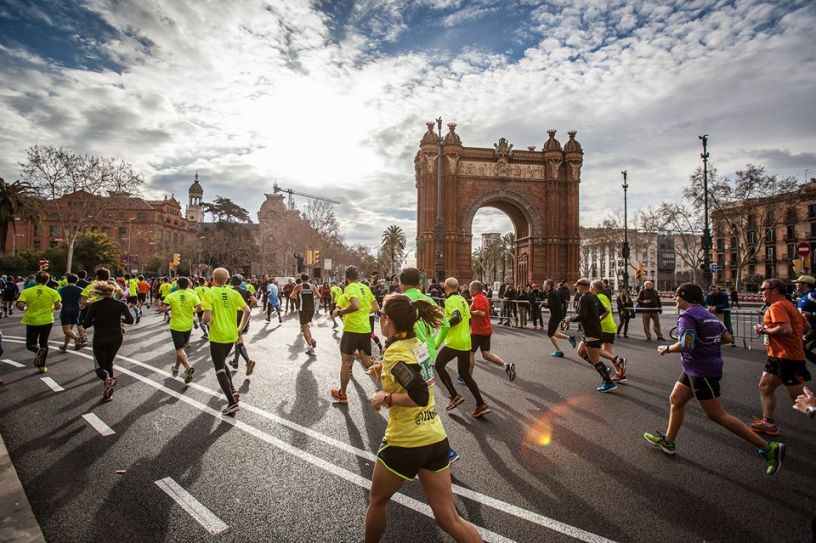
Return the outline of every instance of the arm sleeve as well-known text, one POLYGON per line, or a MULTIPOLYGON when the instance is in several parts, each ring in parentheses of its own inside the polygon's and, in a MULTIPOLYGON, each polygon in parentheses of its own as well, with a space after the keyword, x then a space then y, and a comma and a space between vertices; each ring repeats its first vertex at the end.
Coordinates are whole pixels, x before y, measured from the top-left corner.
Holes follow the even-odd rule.
POLYGON ((447 318, 443 318, 443 320, 439 330, 434 340, 434 345, 437 350, 440 347, 444 341, 451 327, 450 323, 447 318))
POLYGON ((409 396, 414 403, 421 407, 427 406, 430 398, 427 384, 421 376, 420 366, 417 364, 406 364, 403 362, 399 362, 403 368, 408 370, 411 375, 410 379, 400 378, 395 375, 395 377, 399 383, 406 391, 409 396))
POLYGON ((95 311, 94 304, 90 304, 82 324, 83 327, 87 329, 92 327, 94 323, 95 317, 95 311))
POLYGON ((134 318, 131 312, 125 304, 121 304, 121 313, 124 317, 124 322, 127 324, 134 324, 134 318))
POLYGON ((455 310, 452 314, 449 320, 450 324, 450 328, 457 325, 462 321, 462 317, 459 311, 455 310))

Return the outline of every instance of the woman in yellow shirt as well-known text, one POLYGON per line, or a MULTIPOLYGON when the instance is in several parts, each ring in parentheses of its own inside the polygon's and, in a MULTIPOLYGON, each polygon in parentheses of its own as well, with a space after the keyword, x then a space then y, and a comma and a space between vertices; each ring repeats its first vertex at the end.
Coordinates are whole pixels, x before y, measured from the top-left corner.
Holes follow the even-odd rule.
POLYGON ((382 363, 373 365, 369 373, 380 376, 382 387, 369 401, 375 410, 385 407, 389 409, 388 423, 381 447, 378 451, 370 492, 370 501, 366 516, 365 542, 371 543, 380 541, 386 522, 386 507, 392 495, 398 491, 404 483, 418 477, 438 524, 458 542, 482 542, 481 538, 474 527, 459 516, 454 504, 449 466, 449 446, 446 434, 435 408, 433 389, 422 377, 420 361, 428 356, 426 347, 417 340, 414 333, 414 325, 419 318, 433 328, 440 327, 443 315, 440 307, 421 300, 413 301, 403 294, 391 294, 386 297, 380 319, 382 333, 387 338, 382 363))

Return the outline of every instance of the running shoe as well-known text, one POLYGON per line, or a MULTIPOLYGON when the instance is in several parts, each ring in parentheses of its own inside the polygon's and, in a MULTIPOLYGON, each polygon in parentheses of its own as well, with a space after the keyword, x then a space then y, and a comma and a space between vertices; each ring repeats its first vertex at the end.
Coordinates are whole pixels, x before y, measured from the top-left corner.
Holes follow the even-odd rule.
POLYGON ((40 367, 44 365, 45 357, 47 353, 47 350, 41 347, 36 352, 33 361, 33 365, 36 367, 40 367))
POLYGON ((240 394, 237 392, 233 392, 232 396, 233 398, 233 403, 238 403, 240 400, 240 394))
POLYGON ((596 387, 596 391, 603 393, 606 393, 618 389, 617 385, 613 382, 604 381, 596 387))
POLYGON ((570 335, 568 338, 568 341, 573 348, 576 348, 577 344, 576 340, 574 335, 570 335))
POLYGON ((449 464, 451 464, 459 460, 461 458, 460 457, 456 450, 455 450, 451 448, 449 450, 449 464))
POLYGON ((78 340, 75 344, 74 349, 77 351, 81 350, 83 347, 87 345, 87 339, 82 339, 78 340))
POLYGON ((782 443, 776 442, 770 442, 767 447, 763 449, 759 449, 759 453, 766 461, 766 475, 774 475, 781 469, 785 453, 786 446, 782 443))
POLYGON ((338 403, 343 404, 348 404, 348 398, 347 394, 340 391, 340 389, 335 388, 331 390, 331 395, 334 400, 338 403))
POLYGON ((194 371, 194 367, 190 367, 186 370, 185 374, 185 378, 184 380, 185 384, 189 384, 192 380, 194 371))
POLYGON ((246 371, 246 375, 248 376, 252 374, 256 365, 256 362, 252 360, 251 359, 247 365, 246 371))
POLYGON ((46 373, 47 371, 47 366, 43 365, 42 366, 38 366, 37 369, 39 373, 46 373))
POLYGON ((556 350, 550 354, 551 357, 558 358, 562 358, 564 357, 564 353, 560 350, 556 350))
POLYGON ((68 351, 68 346, 66 345, 62 345, 58 347, 58 348, 60 352, 65 353, 68 351))
POLYGON ((135 323, 133 324, 139 324, 139 323, 141 319, 141 314, 137 315, 135 319, 135 323))
MULTIPOLYGON (((316 347, 317 343, 315 339, 313 338, 312 338, 310 343, 312 348, 316 347)), ((378 346, 379 348, 379 345, 378 346)))
POLYGON ((674 442, 669 440, 663 433, 657 431, 653 434, 648 432, 643 434, 643 437, 650 443, 660 448, 666 455, 674 455, 676 447, 674 442))
POLYGON ((614 383, 624 383, 629 381, 625 376, 620 374, 612 368, 608 368, 608 373, 610 380, 614 383))
POLYGON ((457 395, 451 398, 450 399, 448 404, 445 410, 450 411, 454 409, 462 403, 464 402, 464 398, 460 395, 457 394, 457 395))
POLYGON ((199 328, 199 326, 197 322, 195 320, 194 323, 194 328, 197 329, 199 328))
POLYGON ((507 363, 505 366, 505 372, 507 373, 508 377, 511 382, 515 380, 516 376, 516 373, 515 364, 511 362, 512 363, 507 363))
POLYGON ((456 379, 458 383, 463 384, 465 384, 465 380, 460 376, 462 375, 457 375, 456 379))
POLYGON ((335 330, 339 327, 338 326, 337 322, 335 322, 332 327, 333 330, 335 330))
POLYGON ((469 413, 470 416, 476 418, 480 417, 491 412, 487 404, 483 403, 477 406, 474 410, 469 413))
POLYGON ((106 372, 106 377, 104 380, 104 385, 103 396, 102 401, 104 402, 111 401, 113 392, 112 378, 108 377, 106 372))
POLYGON ((764 434, 772 437, 776 437, 780 435, 780 432, 776 424, 771 424, 766 421, 762 418, 757 418, 755 417, 750 427, 754 432, 760 434, 764 434))
POLYGON ((230 366, 235 369, 238 369, 239 365, 239 362, 237 358, 230 362, 230 366))
POLYGON ((175 378, 177 377, 179 372, 179 368, 178 367, 174 367, 171 369, 172 377, 175 378))
POLYGON ((625 376, 628 363, 626 358, 621 356, 617 356, 616 359, 618 363, 618 366, 616 366, 617 373, 622 380, 625 380, 625 376))
POLYGON ((240 410, 240 406, 237 402, 227 406, 222 412, 223 415, 233 415, 240 410))
POLYGON ((306 349, 305 353, 309 356, 315 356, 315 351, 313 347, 310 347, 306 349))

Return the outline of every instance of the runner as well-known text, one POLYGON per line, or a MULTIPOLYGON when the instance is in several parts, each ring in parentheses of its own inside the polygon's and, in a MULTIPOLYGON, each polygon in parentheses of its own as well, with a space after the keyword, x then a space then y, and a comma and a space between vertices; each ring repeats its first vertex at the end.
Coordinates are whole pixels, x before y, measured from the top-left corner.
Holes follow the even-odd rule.
POLYGON ((140 316, 143 312, 142 307, 143 305, 150 309, 150 304, 148 298, 148 294, 150 290, 150 285, 145 279, 143 275, 139 275, 137 285, 137 297, 139 308, 140 316))
POLYGON ((269 281, 266 288, 267 292, 266 321, 268 324, 271 320, 271 316, 273 309, 276 313, 280 324, 282 324, 281 306, 278 287, 274 279, 269 281))
POLYGON ((591 292, 596 295, 602 307, 601 321, 602 333, 602 348, 599 352, 600 356, 609 360, 613 365, 616 373, 610 377, 616 382, 627 382, 626 373, 627 362, 626 358, 615 355, 613 351, 613 346, 617 332, 617 326, 614 320, 611 301, 605 293, 607 286, 603 281, 597 280, 591 282, 591 292))
POLYGON ((172 370, 173 378, 177 377, 180 363, 185 367, 185 383, 190 383, 195 369, 189 365, 185 348, 189 342, 194 322, 194 313, 202 310, 201 300, 194 290, 189 289, 189 278, 181 277, 177 279, 178 289, 167 296, 162 303, 165 309, 170 309, 171 317, 169 326, 171 335, 176 353, 176 358, 172 370))
POLYGON ((412 301, 406 295, 390 294, 385 299, 380 323, 384 336, 388 337, 382 364, 374 368, 379 370, 383 390, 374 394, 370 401, 372 408, 378 412, 383 406, 389 409, 388 423, 373 471, 369 505, 366 515, 365 542, 371 543, 379 542, 385 529, 387 505, 391 498, 405 483, 418 477, 438 524, 458 542, 482 542, 481 538, 475 528, 459 516, 454 503, 448 457, 450 449, 444 428, 435 410, 433 387, 423 378, 421 365, 416 354, 422 343, 413 335, 420 319, 428 329, 438 327, 443 316, 436 305, 422 300, 412 301))
POLYGON ((469 413, 473 417, 480 417, 491 412, 482 398, 478 386, 470 374, 469 363, 471 346, 470 329, 470 309, 465 299, 457 294, 459 286, 458 280, 452 277, 445 280, 444 287, 446 298, 444 304, 444 314, 447 324, 443 324, 435 340, 435 347, 438 348, 444 341, 444 347, 439 351, 435 364, 436 371, 451 396, 446 411, 450 411, 460 405, 465 399, 456 392, 445 365, 456 357, 458 371, 476 401, 476 408, 469 413))
POLYGON ((218 268, 213 271, 213 285, 209 288, 203 304, 204 314, 204 322, 209 325, 210 352, 216 372, 216 376, 228 402, 228 406, 221 412, 226 415, 231 415, 240 410, 239 402, 240 398, 233 385, 230 372, 226 366, 226 360, 232 348, 239 336, 239 331, 245 327, 250 317, 250 309, 238 291, 225 286, 230 274, 225 268, 218 268), (241 321, 235 326, 235 315, 239 310, 242 314, 241 321))
POLYGON ((141 313, 138 298, 138 284, 139 282, 137 278, 127 273, 124 277, 124 285, 126 293, 126 301, 130 310, 133 311, 135 318, 135 324, 140 323, 141 313))
MULTIPOLYGON (((78 330, 79 340, 75 345, 75 350, 80 350, 82 346, 87 345, 87 335, 83 325, 82 324, 87 313, 87 307, 82 304, 82 295, 80 298, 80 309, 78 330)), ((76 285, 82 289, 84 295, 86 287, 91 283, 87 279, 87 273, 84 269, 77 272, 78 280, 76 285)))
POLYGON ((35 285, 30 288, 23 290, 18 299, 16 305, 18 309, 25 312, 21 321, 26 327, 26 348, 35 353, 33 363, 40 373, 48 372, 46 362, 48 351, 48 342, 54 319, 54 311, 61 309, 61 300, 59 292, 45 285, 51 280, 48 272, 40 271, 35 276, 35 285))
POLYGON ((3 312, 6 317, 13 315, 13 309, 14 303, 20 293, 20 291, 12 276, 6 282, 2 290, 3 312))
POLYGON ((94 354, 94 363, 96 375, 104 382, 102 402, 110 401, 117 382, 113 369, 113 363, 123 340, 123 330, 122 323, 133 324, 134 320, 133 316, 125 303, 114 298, 119 289, 111 282, 97 280, 91 286, 91 297, 94 301, 88 306, 88 310, 83 323, 84 328, 90 328, 95 326, 92 349, 94 354))
POLYGON ((359 272, 357 266, 348 266, 345 271, 346 286, 342 295, 338 298, 337 307, 333 313, 334 317, 343 317, 344 328, 340 344, 341 359, 340 382, 340 387, 331 390, 331 395, 337 403, 348 404, 348 398, 346 392, 356 352, 359 355, 361 362, 366 369, 370 368, 373 363, 371 356, 371 329, 368 317, 369 313, 378 311, 379 307, 373 294, 369 288, 359 282, 359 272))
POLYGON ((816 292, 813 290, 816 285, 816 278, 810 275, 801 275, 794 281, 799 297, 796 304, 798 309, 807 322, 806 333, 804 337, 804 352, 806 359, 813 363, 816 363, 816 292))
POLYGON ((301 281, 292 291, 290 297, 297 300, 300 328, 307 345, 306 354, 313 357, 315 354, 316 341, 312 336, 310 328, 310 324, 315 312, 315 291, 314 286, 310 283, 308 274, 303 273, 300 277, 301 281))
POLYGON ((577 344, 574 336, 566 334, 559 329, 561 321, 565 320, 566 314, 565 310, 566 306, 565 302, 561 297, 561 289, 556 289, 554 280, 550 279, 546 279, 544 283, 544 291, 547 297, 547 305, 549 310, 550 316, 548 323, 548 336, 555 349, 551 354, 552 357, 563 358, 564 354, 560 348, 556 339, 567 339, 574 349, 577 344))
POLYGON ((334 316, 334 311, 337 306, 337 301, 340 295, 342 295, 343 289, 335 283, 333 283, 330 289, 331 303, 330 312, 329 314, 333 324, 332 329, 335 330, 338 328, 338 323, 334 316))
MULTIPOLYGON (((491 346, 492 324, 490 318, 490 304, 483 292, 483 284, 477 280, 470 283, 469 290, 472 297, 470 308, 471 322, 471 345, 469 361, 469 371, 472 377, 475 361, 476 351, 480 349, 482 356, 485 360, 503 368, 511 382, 515 380, 516 376, 515 364, 505 362, 498 356, 491 352, 491 346)), ((457 378, 463 383, 465 382, 461 375, 457 378)))
POLYGON ((775 393, 778 387, 784 386, 790 399, 794 402, 803 392, 804 383, 811 380, 811 376, 806 366, 802 339, 805 327, 805 320, 793 304, 786 298, 787 286, 784 281, 774 278, 764 280, 760 289, 763 300, 769 306, 763 317, 763 323, 755 326, 756 333, 765 335, 767 343, 767 360, 759 385, 760 398, 763 414, 762 419, 756 418, 751 426, 752 431, 774 437, 780 435, 774 416, 776 405, 775 393))
POLYGON ((68 283, 58 291, 62 301, 62 306, 60 312, 60 320, 65 339, 62 346, 58 348, 63 353, 67 352, 69 342, 72 338, 75 343, 75 349, 80 340, 80 335, 74 331, 74 326, 78 326, 81 310, 79 304, 83 289, 77 286, 78 276, 69 272, 66 278, 68 283))
MULTIPOLYGON (((233 361, 231 362, 231 366, 236 369, 239 367, 239 357, 243 357, 246 364, 246 375, 252 375, 256 363, 249 358, 243 337, 247 333, 249 326, 249 319, 247 319, 243 326, 239 330, 239 336, 235 345, 235 352, 233 361)), ((241 286, 244 282, 241 275, 237 274, 232 277, 231 282, 232 289, 238 292, 250 309, 256 306, 257 300, 253 294, 241 286)), ((236 321, 239 326, 243 319, 242 309, 236 312, 236 321)))
POLYGON ((681 353, 682 372, 670 396, 670 414, 666 433, 645 433, 644 438, 667 454, 674 455, 676 448, 675 441, 683 421, 685 406, 692 398, 696 398, 708 418, 757 447, 760 455, 766 460, 766 473, 773 476, 781 468, 785 453, 785 445, 777 442, 767 442, 755 434, 747 425, 725 411, 720 400, 720 381, 722 377, 723 363, 720 344, 732 342, 732 338, 721 321, 701 305, 704 301, 703 291, 698 285, 687 283, 679 287, 675 296, 677 307, 682 313, 677 316, 677 330, 679 341, 673 344, 658 346, 658 355, 677 352, 681 353))
MULTIPOLYGON (((208 289, 206 281, 203 277, 198 277, 198 283, 194 290, 202 303, 204 302, 208 289)), ((197 313, 197 320, 203 334, 201 339, 206 340, 208 339, 208 325, 203 320, 203 309, 200 309, 197 313)))
POLYGON ((600 360, 600 353, 602 346, 601 306, 599 300, 590 290, 590 281, 585 278, 580 278, 575 285, 577 291, 580 295, 578 303, 578 315, 564 319, 570 322, 581 322, 584 336, 578 347, 578 354, 592 365, 600 375, 602 379, 602 383, 596 387, 596 391, 604 393, 617 389, 617 385, 611 380, 610 374, 611 370, 600 360))
MULTIPOLYGON (((161 312, 161 308, 163 305, 163 301, 166 296, 169 295, 173 288, 169 278, 165 277, 159 286, 159 303, 156 308, 161 312)), ((163 321, 166 322, 169 320, 169 314, 165 309, 163 321)))

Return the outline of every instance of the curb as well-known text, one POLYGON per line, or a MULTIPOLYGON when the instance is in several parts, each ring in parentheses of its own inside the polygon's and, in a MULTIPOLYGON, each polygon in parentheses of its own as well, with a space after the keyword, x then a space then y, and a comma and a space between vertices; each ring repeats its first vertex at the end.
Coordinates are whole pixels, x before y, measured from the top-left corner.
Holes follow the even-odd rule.
POLYGON ((45 539, 11 460, 1 435, 0 437, 0 543, 12 542, 21 543, 44 543, 45 539))

